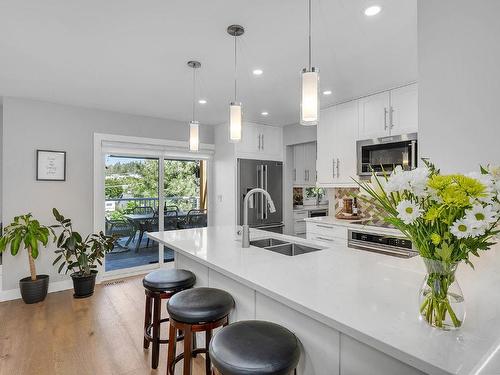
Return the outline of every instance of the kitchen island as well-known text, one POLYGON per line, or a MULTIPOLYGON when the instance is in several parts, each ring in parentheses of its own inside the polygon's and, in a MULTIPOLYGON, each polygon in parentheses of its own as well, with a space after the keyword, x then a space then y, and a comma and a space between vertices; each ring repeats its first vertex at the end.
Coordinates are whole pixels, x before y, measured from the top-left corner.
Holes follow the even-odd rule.
POLYGON ((148 236, 174 250, 176 267, 189 269, 197 275, 197 286, 209 286, 227 290, 235 298, 236 307, 230 318, 231 321, 254 319, 273 321, 291 329, 301 340, 303 351, 298 370, 298 374, 368 374, 372 375, 409 374, 500 374, 500 255, 497 248, 483 254, 480 259, 474 260, 476 272, 464 265, 459 266, 457 278, 464 292, 467 314, 463 327, 459 331, 445 332, 434 329, 418 319, 418 291, 425 273, 422 261, 417 257, 405 259, 351 249, 344 245, 335 245, 325 248, 326 244, 257 230, 251 230, 251 239, 271 237, 323 248, 319 251, 293 256, 288 256, 253 246, 242 250, 236 226, 223 226, 175 231, 149 233, 148 236))

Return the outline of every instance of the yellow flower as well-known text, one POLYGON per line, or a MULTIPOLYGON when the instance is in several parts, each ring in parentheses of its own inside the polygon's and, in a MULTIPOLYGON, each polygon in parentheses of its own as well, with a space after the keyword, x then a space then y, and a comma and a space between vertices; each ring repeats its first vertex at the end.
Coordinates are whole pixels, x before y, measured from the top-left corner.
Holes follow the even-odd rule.
POLYGON ((426 221, 435 221, 439 216, 440 212, 438 207, 437 206, 433 206, 429 208, 424 217, 426 221))
POLYGON ((436 246, 440 244, 442 239, 440 235, 436 233, 432 233, 430 237, 433 244, 436 246))

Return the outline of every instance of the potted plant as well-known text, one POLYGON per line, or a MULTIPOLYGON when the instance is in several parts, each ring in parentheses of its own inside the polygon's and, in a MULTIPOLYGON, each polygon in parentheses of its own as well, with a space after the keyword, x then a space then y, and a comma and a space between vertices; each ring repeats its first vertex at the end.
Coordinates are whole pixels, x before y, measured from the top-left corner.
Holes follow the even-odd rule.
POLYGON ((106 236, 102 231, 97 234, 89 234, 84 240, 78 232, 73 230, 71 219, 63 217, 54 207, 53 212, 56 221, 60 224, 52 226, 58 228, 63 228, 57 240, 58 254, 52 265, 59 263, 58 273, 61 273, 65 269, 65 273, 71 272, 70 276, 72 277, 74 289, 74 298, 85 298, 91 296, 94 291, 96 275, 97 275, 97 263, 102 266, 102 260, 107 252, 111 251, 114 246, 115 238, 111 236, 106 236))
POLYGON ((55 241, 55 235, 51 227, 43 226, 28 213, 24 215, 16 216, 11 224, 6 227, 3 235, 0 239, 0 253, 6 250, 8 244, 10 244, 10 252, 14 257, 18 252, 22 245, 27 251, 31 276, 23 278, 19 282, 21 294, 23 301, 28 304, 36 303, 44 300, 47 294, 49 281, 49 275, 37 275, 34 259, 38 258, 40 245, 46 247, 52 234, 55 241))
POLYGON ((479 257, 481 252, 487 250, 496 243, 499 234, 500 212, 500 168, 481 168, 480 173, 442 175, 434 165, 424 160, 425 166, 409 171, 404 171, 398 166, 390 176, 385 174, 381 177, 374 175, 371 182, 358 182, 363 192, 359 197, 376 205, 380 211, 385 214, 385 220, 393 225, 412 241, 423 260, 427 273, 419 293, 420 307, 419 311, 421 319, 434 327, 445 330, 457 329, 462 326, 465 316, 465 307, 463 295, 455 276, 456 269, 462 261, 473 267, 471 260, 472 256, 479 257))

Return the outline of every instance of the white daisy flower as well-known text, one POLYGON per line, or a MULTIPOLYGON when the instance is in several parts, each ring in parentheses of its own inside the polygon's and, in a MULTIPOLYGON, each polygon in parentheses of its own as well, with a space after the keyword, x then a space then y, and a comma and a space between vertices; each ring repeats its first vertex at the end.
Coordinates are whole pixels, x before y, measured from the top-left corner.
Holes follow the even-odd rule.
POLYGON ((416 204, 408 200, 403 200, 398 204, 396 208, 398 212, 397 217, 402 220, 406 224, 411 224, 422 215, 422 209, 416 204))
POLYGON ((472 172, 467 174, 467 176, 475 179, 485 186, 486 190, 485 192, 485 196, 477 199, 480 201, 486 203, 491 203, 496 193, 495 178, 490 174, 484 174, 477 172, 472 172))
POLYGON ((472 224, 477 223, 475 226, 481 226, 493 223, 495 222, 498 214, 494 209, 492 205, 488 205, 484 206, 480 204, 475 204, 471 209, 466 212, 466 219, 470 221, 472 224))
POLYGON ((473 236, 473 229, 471 224, 467 221, 463 219, 460 219, 455 221, 450 229, 450 232, 456 237, 460 239, 469 237, 473 236))

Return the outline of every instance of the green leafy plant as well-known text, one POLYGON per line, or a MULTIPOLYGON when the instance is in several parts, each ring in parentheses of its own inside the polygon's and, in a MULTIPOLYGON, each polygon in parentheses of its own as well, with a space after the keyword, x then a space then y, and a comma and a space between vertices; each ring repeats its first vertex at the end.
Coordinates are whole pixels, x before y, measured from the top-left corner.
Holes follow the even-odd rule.
POLYGON ((57 248, 56 253, 59 254, 54 261, 53 265, 59 264, 58 272, 61 273, 66 267, 65 274, 69 271, 78 276, 86 276, 91 274, 91 271, 97 269, 97 263, 102 266, 102 260, 106 254, 113 249, 115 241, 115 237, 105 235, 102 231, 97 234, 90 234, 84 238, 77 232, 73 230, 71 219, 67 218, 60 214, 58 210, 54 207, 53 214, 56 220, 59 224, 52 227, 63 229, 57 239, 57 248))
POLYGON ((29 213, 24 215, 16 216, 11 224, 5 227, 3 236, 0 239, 0 253, 6 250, 8 244, 10 243, 10 251, 13 256, 17 255, 22 245, 27 250, 31 277, 33 281, 37 280, 37 275, 34 260, 38 257, 39 253, 40 244, 44 247, 46 247, 49 241, 50 237, 56 238, 55 234, 52 228, 40 224, 38 220, 33 219, 32 213, 29 213))

